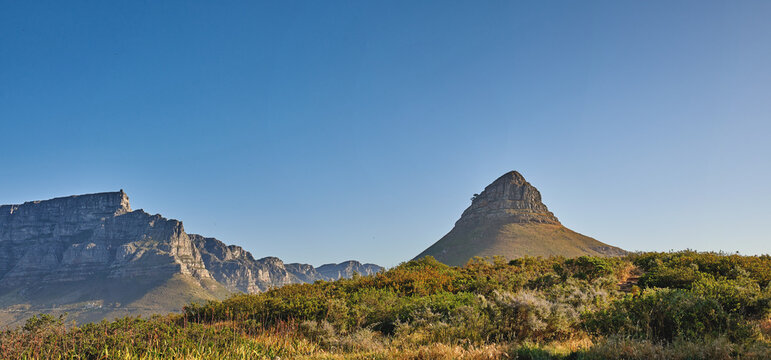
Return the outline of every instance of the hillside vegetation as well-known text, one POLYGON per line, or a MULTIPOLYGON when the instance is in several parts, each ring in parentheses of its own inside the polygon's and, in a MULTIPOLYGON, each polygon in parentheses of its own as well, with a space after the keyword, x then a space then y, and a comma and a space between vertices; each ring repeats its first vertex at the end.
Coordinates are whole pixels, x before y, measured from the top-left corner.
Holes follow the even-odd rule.
POLYGON ((437 242, 417 256, 416 260, 429 255, 434 257, 441 262, 450 265, 463 265, 476 256, 486 257, 497 255, 510 259, 518 258, 524 256, 564 256, 568 257, 591 256, 612 256, 624 254, 623 250, 603 243, 595 239, 573 231, 560 224, 493 222, 479 224, 467 225, 456 225, 450 232, 437 242))
POLYGON ((463 267, 449 267, 429 258, 407 262, 384 273, 338 281, 286 286, 255 295, 236 295, 226 300, 186 306, 183 313, 146 319, 128 318, 69 327, 65 318, 44 315, 30 319, 23 327, 0 334, 0 358, 166 359, 506 359, 771 359, 771 256, 745 256, 689 252, 631 254, 622 258, 581 257, 521 258, 510 262, 473 260, 463 267))

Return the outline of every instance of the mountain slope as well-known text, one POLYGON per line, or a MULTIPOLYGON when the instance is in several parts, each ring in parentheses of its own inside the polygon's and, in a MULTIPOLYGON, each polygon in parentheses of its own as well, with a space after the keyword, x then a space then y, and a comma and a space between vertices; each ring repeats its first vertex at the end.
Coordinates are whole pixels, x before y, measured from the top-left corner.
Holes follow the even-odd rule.
POLYGON ((130 315, 177 312, 187 303, 224 298, 233 292, 260 292, 272 287, 295 283, 331 280, 350 275, 344 270, 352 264, 342 263, 337 277, 317 272, 313 266, 302 264, 284 265, 280 259, 269 257, 255 260, 250 253, 237 246, 227 245, 216 239, 186 233, 180 221, 131 209, 127 195, 122 191, 81 195, 0 207, 0 325, 11 325, 39 312, 68 312, 71 319, 81 322, 130 315))
POLYGON ((217 281, 233 292, 255 293, 265 291, 271 288, 296 283, 310 283, 320 280, 336 280, 342 278, 351 278, 355 272, 364 275, 369 275, 385 270, 381 267, 373 264, 362 264, 357 261, 350 260, 339 264, 326 264, 316 268, 310 265, 297 263, 285 264, 281 259, 274 257, 266 257, 255 260, 251 253, 238 246, 225 244, 214 238, 206 238, 199 235, 190 235, 194 244, 201 254, 206 267, 217 281))
POLYGON ((126 194, 121 191, 67 197, 21 204, 0 206, 0 307, 1 323, 12 324, 38 312, 69 312, 70 318, 80 322, 131 314, 148 314, 178 311, 185 302, 218 299, 227 296, 228 291, 213 279, 179 221, 149 214, 141 210, 132 211, 126 194))
POLYGON ((472 203, 464 212, 451 231, 415 258, 421 258, 429 255, 446 264, 459 266, 476 256, 488 257, 493 256, 502 256, 510 259, 525 256, 542 256, 559 255, 569 257, 575 257, 583 255, 614 256, 625 254, 623 250, 603 243, 592 238, 575 232, 563 226, 542 202, 540 192, 523 178, 520 173, 513 171, 501 176, 472 199, 472 203))

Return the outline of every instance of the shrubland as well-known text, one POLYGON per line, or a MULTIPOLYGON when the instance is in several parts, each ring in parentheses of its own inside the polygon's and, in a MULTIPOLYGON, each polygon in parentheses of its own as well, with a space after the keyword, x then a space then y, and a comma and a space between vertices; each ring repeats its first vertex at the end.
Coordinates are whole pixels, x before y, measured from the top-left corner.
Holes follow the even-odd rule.
POLYGON ((181 313, 144 319, 133 317, 69 327, 65 318, 43 315, 29 319, 25 326, 0 333, 0 358, 39 359, 59 358, 92 359, 115 358, 124 359, 458 359, 771 359, 771 256, 745 256, 687 251, 673 253, 635 253, 622 258, 521 258, 507 262, 501 259, 474 259, 463 267, 448 267, 429 257, 405 263, 380 274, 330 282, 290 285, 253 295, 239 294, 224 300, 186 306, 181 313))

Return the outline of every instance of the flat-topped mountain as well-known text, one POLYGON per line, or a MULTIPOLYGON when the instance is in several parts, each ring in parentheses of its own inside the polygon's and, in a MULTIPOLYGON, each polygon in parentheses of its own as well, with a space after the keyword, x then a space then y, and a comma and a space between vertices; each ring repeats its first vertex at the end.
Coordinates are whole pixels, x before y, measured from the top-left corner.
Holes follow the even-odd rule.
POLYGON ((624 250, 608 245, 564 227, 542 202, 540 192, 533 186, 518 172, 512 171, 501 176, 472 198, 472 203, 463 213, 450 232, 415 258, 421 258, 429 255, 444 263, 459 266, 464 264, 473 257, 503 256, 510 259, 525 256, 544 256, 557 255, 572 257, 584 255, 607 256, 615 256, 625 254, 624 250))
POLYGON ((281 285, 351 277, 354 271, 365 275, 381 271, 381 267, 370 264, 363 265, 355 261, 321 266, 317 269, 307 264, 284 264, 280 259, 269 257, 257 259, 240 247, 223 243, 216 239, 186 233, 181 221, 147 213, 142 210, 131 210, 128 196, 122 191, 82 195, 0 206, 0 325, 15 323, 37 312, 69 312, 71 318, 82 322, 132 314, 146 314, 178 311, 188 302, 222 298, 233 292, 257 292, 281 285))

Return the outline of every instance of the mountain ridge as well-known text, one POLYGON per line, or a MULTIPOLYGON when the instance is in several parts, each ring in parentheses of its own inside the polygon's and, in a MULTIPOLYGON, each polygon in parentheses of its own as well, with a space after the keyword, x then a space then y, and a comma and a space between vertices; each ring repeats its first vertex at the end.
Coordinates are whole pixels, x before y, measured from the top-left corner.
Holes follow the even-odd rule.
MULTIPOLYGON (((279 258, 267 257, 257 259, 240 246, 226 244, 216 239, 186 233, 182 221, 149 214, 142 209, 132 210, 127 193, 121 191, 85 194, 0 206, 0 324, 13 324, 41 310, 59 309, 70 312, 72 318, 79 321, 91 321, 106 317, 179 311, 187 302, 220 299, 234 292, 253 293, 288 284, 337 279, 329 274, 319 273, 313 266, 305 264, 284 264, 279 258)), ((382 270, 380 266, 345 262, 328 266, 342 277, 352 276, 352 272, 371 274, 382 270)))

